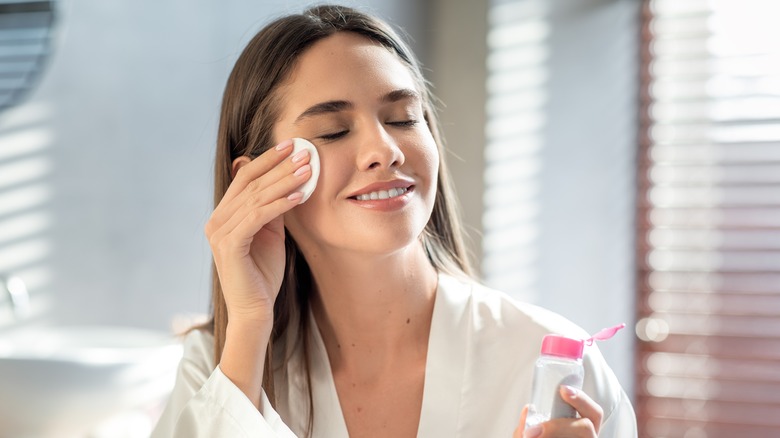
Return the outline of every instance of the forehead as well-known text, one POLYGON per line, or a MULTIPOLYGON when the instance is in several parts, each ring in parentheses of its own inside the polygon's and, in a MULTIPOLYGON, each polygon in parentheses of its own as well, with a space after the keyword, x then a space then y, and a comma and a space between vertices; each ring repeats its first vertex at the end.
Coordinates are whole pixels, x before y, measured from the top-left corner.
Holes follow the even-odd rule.
POLYGON ((339 32, 315 43, 300 56, 289 77, 280 89, 282 97, 282 116, 312 104, 330 100, 341 100, 358 101, 362 99, 378 98, 393 90, 405 88, 420 91, 409 68, 397 55, 378 43, 360 35, 350 32, 339 32))

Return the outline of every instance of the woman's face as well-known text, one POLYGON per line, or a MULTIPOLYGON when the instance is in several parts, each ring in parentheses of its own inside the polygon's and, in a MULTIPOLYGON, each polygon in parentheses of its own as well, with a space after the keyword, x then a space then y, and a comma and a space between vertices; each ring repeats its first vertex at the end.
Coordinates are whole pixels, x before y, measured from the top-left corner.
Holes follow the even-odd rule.
POLYGON ((435 198, 439 159, 437 147, 424 119, 420 95, 409 69, 392 53, 382 46, 356 34, 341 32, 316 42, 299 58, 291 76, 279 90, 280 118, 273 129, 276 142, 293 137, 303 137, 314 143, 320 155, 321 171, 317 187, 307 202, 285 214, 285 225, 307 256, 315 253, 326 254, 334 249, 371 254, 389 254, 417 242, 431 214, 435 198))

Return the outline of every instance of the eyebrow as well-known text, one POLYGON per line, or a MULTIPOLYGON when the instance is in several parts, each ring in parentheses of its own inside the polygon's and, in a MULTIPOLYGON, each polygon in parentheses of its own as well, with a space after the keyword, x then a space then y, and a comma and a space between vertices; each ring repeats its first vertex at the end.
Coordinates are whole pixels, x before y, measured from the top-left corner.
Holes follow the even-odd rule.
POLYGON ((420 96, 418 92, 410 89, 399 89, 392 91, 384 96, 381 101, 385 103, 391 103, 406 99, 409 100, 420 100, 420 96))
MULTIPOLYGON (((342 100, 335 100, 318 103, 308 108, 297 117, 294 124, 298 124, 304 119, 325 114, 340 112, 346 110, 352 109, 354 106, 351 102, 342 100)), ((410 89, 398 89, 390 92, 383 96, 380 101, 384 103, 393 103, 404 99, 413 100, 420 100, 420 96, 418 92, 410 89)))

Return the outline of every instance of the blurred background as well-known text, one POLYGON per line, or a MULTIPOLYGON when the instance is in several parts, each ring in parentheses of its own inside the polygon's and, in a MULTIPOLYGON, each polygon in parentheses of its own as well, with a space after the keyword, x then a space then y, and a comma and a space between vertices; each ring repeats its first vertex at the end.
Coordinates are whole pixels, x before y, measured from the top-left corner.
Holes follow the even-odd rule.
MULTIPOLYGON (((473 256, 484 281, 521 299, 555 310, 592 332, 623 321, 630 327, 599 347, 634 401, 643 437, 770 436, 780 431, 780 338, 780 61, 772 2, 695 0, 366 0, 340 2, 378 14, 405 31, 443 105, 440 112, 473 256)), ((211 210, 213 151, 222 89, 235 59, 248 41, 267 21, 313 4, 307 1, 234 0, 40 1, 0 0, 0 283, 0 380, 19 340, 26 329, 77 326, 130 328, 128 345, 164 345, 154 334, 179 332, 209 312, 210 252, 202 230, 211 210)), ((147 424, 132 415, 118 424, 141 435, 147 424)), ((141 416, 152 417, 159 411, 148 399, 141 416)))

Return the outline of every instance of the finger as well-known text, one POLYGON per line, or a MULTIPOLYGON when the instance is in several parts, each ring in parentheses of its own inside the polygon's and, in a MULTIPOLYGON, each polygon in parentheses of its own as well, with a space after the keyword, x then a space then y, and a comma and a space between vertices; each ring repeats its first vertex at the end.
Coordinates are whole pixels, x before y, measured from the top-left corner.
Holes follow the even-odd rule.
POLYGON ((296 206, 302 197, 301 193, 296 193, 287 197, 275 200, 262 209, 258 209, 247 212, 232 229, 221 230, 212 241, 212 250, 215 256, 223 260, 227 260, 247 254, 255 235, 268 223, 296 206))
POLYGON ((513 438, 522 438, 523 432, 525 428, 525 424, 528 410, 528 406, 526 405, 522 409, 519 423, 513 434, 513 438))
POLYGON ((252 160, 237 171, 223 198, 231 199, 243 190, 251 182, 257 178, 265 174, 282 162, 292 151, 292 140, 288 139, 271 148, 252 160))
POLYGON ((560 392, 562 398, 565 401, 577 410, 581 417, 589 419, 593 425, 596 433, 600 430, 600 428, 603 416, 603 409, 583 391, 567 385, 561 385, 560 392))
POLYGON ((289 195, 297 188, 304 184, 312 175, 311 165, 297 163, 293 166, 281 165, 259 179, 253 182, 242 192, 232 199, 217 206, 212 216, 217 223, 225 222, 243 208, 259 208, 272 201, 289 195))
MULTIPOLYGON (((269 204, 263 210, 255 210, 249 213, 235 228, 232 233, 239 238, 244 237, 247 244, 251 244, 254 237, 262 228, 272 220, 282 215, 289 210, 296 206, 301 197, 301 193, 297 193, 288 197, 279 199, 269 204)), ((283 238, 283 228, 280 228, 279 232, 283 238)))
POLYGON ((249 215, 257 216, 256 211, 265 209, 271 203, 283 198, 289 201, 300 202, 301 197, 293 190, 311 177, 311 166, 305 165, 273 186, 269 187, 263 192, 254 193, 244 192, 228 206, 215 211, 212 216, 212 227, 219 228, 214 234, 215 238, 230 232, 249 215))
MULTIPOLYGON (((245 185, 243 190, 230 198, 224 197, 214 211, 210 220, 214 225, 225 223, 243 207, 248 205, 253 208, 259 207, 271 201, 290 194, 293 190, 306 182, 312 175, 311 167, 308 163, 310 157, 307 151, 302 151, 306 153, 285 160, 272 169, 245 185)), ((237 188, 242 182, 234 182, 237 188)), ((229 190, 234 188, 232 183, 229 190)))
MULTIPOLYGON (((300 150, 291 156, 264 173, 253 179, 246 185, 243 191, 259 192, 265 190, 265 188, 289 174, 294 172, 301 167, 309 163, 311 159, 311 153, 307 150, 300 150)), ((245 168, 252 164, 250 163, 243 167, 245 168)), ((247 169, 248 173, 254 169, 247 169)), ((250 178, 254 175, 251 173, 250 178)))
POLYGON ((561 418, 557 419, 553 419, 543 423, 543 436, 540 428, 538 437, 573 438, 597 438, 598 434, 591 420, 587 418, 580 418, 576 419, 568 418, 561 418))

